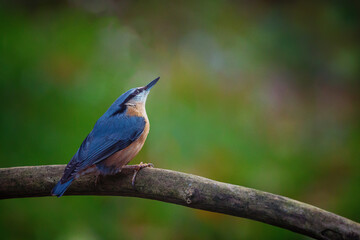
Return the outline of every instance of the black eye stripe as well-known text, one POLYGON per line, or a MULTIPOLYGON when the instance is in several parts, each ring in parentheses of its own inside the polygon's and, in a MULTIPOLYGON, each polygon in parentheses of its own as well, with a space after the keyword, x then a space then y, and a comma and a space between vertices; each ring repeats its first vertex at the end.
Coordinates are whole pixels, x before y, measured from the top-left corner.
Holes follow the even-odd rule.
POLYGON ((139 88, 138 90, 137 88, 133 94, 136 95, 144 91, 146 89, 142 88, 139 88))
POLYGON ((138 89, 137 89, 132 93, 119 105, 119 109, 112 114, 112 116, 114 116, 120 114, 124 112, 126 108, 125 104, 134 97, 145 90, 144 88, 140 88, 138 89))
POLYGON ((127 102, 134 97, 141 92, 139 89, 137 89, 127 97, 124 101, 125 104, 127 102))

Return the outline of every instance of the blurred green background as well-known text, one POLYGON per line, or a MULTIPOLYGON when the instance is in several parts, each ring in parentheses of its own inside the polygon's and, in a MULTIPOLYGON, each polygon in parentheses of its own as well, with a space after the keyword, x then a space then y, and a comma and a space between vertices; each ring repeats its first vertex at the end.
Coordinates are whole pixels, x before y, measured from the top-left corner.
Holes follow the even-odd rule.
MULTIPOLYGON (((359 86, 360 66, 359 27, 360 23, 359 4, 327 2, 313 2, 283 3, 275 1, 262 1, 255 3, 247 1, 90 1, 81 0, 61 1, 39 1, 6 1, 0 3, 0 78, 1 90, 0 147, 1 167, 67 163, 97 120, 117 97, 130 88, 144 85, 158 76, 160 80, 148 98, 147 111, 152 126, 145 147, 131 163, 152 162, 155 166, 199 175, 213 179, 258 189, 293 198, 325 209, 360 222, 360 161, 359 86)), ((57 199, 52 197, 4 200, 0 201, 0 231, 2 239, 292 239, 309 239, 292 232, 254 221, 217 214, 154 201, 134 198, 77 196, 57 199)))

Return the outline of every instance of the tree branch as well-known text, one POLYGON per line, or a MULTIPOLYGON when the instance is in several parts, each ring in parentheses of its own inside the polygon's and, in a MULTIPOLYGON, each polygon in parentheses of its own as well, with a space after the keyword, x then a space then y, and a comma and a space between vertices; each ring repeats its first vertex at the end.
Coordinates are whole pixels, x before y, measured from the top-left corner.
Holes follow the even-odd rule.
MULTIPOLYGON (((197 176, 168 170, 152 168, 145 168, 138 173, 134 190, 131 185, 132 171, 126 169, 118 175, 102 177, 99 183, 95 184, 95 175, 84 176, 76 180, 66 192, 65 195, 97 195, 128 196, 152 199, 204 210, 252 219, 273 225, 319 239, 360 239, 360 224, 313 206, 281 196, 244 187, 215 181, 197 176)), ((16 167, 0 169, 0 199, 30 197, 50 196, 50 191, 62 175, 65 165, 50 165, 46 166, 16 167)))

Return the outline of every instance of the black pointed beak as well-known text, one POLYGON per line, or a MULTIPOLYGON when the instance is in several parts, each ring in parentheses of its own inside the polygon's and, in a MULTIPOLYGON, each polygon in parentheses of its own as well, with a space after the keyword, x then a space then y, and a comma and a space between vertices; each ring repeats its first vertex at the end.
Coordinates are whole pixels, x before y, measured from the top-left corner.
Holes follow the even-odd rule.
POLYGON ((145 90, 148 91, 157 83, 160 78, 159 76, 158 78, 157 78, 149 83, 149 84, 145 86, 145 90))

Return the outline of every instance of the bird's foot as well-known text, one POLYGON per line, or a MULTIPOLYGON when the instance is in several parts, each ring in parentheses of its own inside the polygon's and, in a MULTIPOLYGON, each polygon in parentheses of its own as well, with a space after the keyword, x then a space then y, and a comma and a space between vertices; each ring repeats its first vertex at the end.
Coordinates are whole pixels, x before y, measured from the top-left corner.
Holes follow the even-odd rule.
POLYGON ((97 175, 96 173, 95 183, 95 187, 97 187, 97 185, 101 182, 102 176, 99 172, 97 175))
POLYGON ((125 168, 134 170, 134 173, 132 179, 132 186, 135 190, 135 184, 136 176, 139 171, 144 168, 151 167, 151 168, 155 166, 151 163, 145 163, 141 162, 140 164, 134 165, 128 165, 123 168, 125 168))

